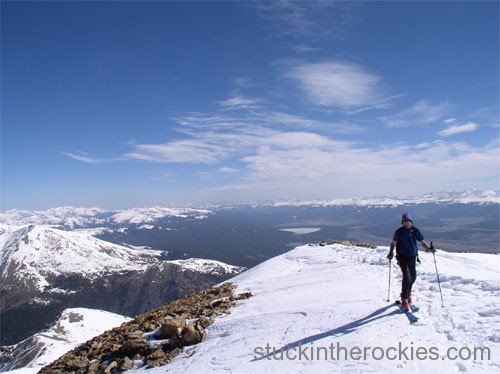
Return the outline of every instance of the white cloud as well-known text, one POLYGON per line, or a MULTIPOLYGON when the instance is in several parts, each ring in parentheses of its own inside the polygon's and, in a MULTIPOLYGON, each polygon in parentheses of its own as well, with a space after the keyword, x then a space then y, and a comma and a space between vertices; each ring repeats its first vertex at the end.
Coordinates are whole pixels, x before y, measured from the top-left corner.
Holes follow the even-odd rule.
POLYGON ((80 161, 85 163, 94 164, 107 162, 114 161, 114 159, 110 160, 108 160, 97 158, 88 154, 84 152, 76 151, 76 153, 70 152, 62 152, 62 153, 71 158, 75 160, 80 161))
MULTIPOLYGON (((266 111, 262 108, 256 110, 240 111, 220 111, 212 113, 194 113, 178 118, 178 138, 155 144, 129 144, 130 150, 120 160, 132 159, 158 163, 188 163, 209 166, 208 170, 197 173, 198 177, 218 182, 220 186, 200 192, 206 200, 239 200, 285 198, 320 198, 419 193, 437 189, 464 189, 472 186, 481 187, 478 183, 483 180, 485 188, 491 188, 490 184, 498 180, 499 154, 498 141, 482 147, 473 147, 463 142, 425 141, 418 144, 391 143, 387 148, 373 145, 362 146, 354 141, 335 137, 347 124, 331 124, 298 115, 276 111, 266 111)), ((434 105, 425 100, 408 110, 400 113, 400 120, 421 124, 440 118, 449 118, 447 103, 434 105)), ((73 152, 66 155, 83 162, 94 163, 103 161, 87 154, 73 152)), ((457 133, 459 126, 450 126, 451 132, 457 133)))
POLYGON ((378 118, 387 126, 390 127, 404 127, 424 125, 440 120, 447 115, 450 110, 450 106, 446 101, 438 104, 433 104, 428 100, 421 100, 411 107, 401 111, 391 116, 386 116, 378 118))
POLYGON ((262 101, 262 99, 256 98, 250 98, 239 95, 235 95, 228 99, 220 102, 221 106, 227 109, 245 109, 254 108, 258 106, 262 101))
POLYGON ((438 135, 443 136, 449 136, 467 132, 471 132, 476 130, 477 129, 477 125, 471 122, 469 122, 463 125, 458 125, 449 127, 446 129, 439 132, 438 131, 438 135))
POLYGON ((187 140, 176 140, 161 144, 139 144, 133 145, 133 151, 124 155, 125 158, 154 162, 179 163, 192 163, 213 164, 226 157, 227 151, 216 142, 214 142, 209 139, 202 140, 192 139, 187 140))
POLYGON ((240 172, 240 170, 235 168, 227 167, 222 167, 217 170, 221 173, 236 173, 240 172))
POLYGON ((356 64, 336 61, 328 62, 303 64, 291 67, 286 70, 284 76, 297 82, 299 86, 306 95, 308 101, 314 105, 338 108, 348 110, 375 105, 386 101, 383 92, 383 81, 381 77, 370 73, 360 66, 356 64))
POLYGON ((257 152, 242 159, 247 165, 249 172, 244 179, 237 183, 217 187, 205 192, 235 199, 309 198, 313 196, 320 198, 398 194, 407 194, 420 193, 439 188, 455 190, 477 185, 484 182, 486 187, 493 181, 498 179, 499 146, 476 148, 460 142, 455 143, 437 142, 423 146, 400 145, 395 147, 376 149, 360 148, 349 142, 345 142, 333 147, 312 148, 302 147, 286 148, 260 147, 257 152))

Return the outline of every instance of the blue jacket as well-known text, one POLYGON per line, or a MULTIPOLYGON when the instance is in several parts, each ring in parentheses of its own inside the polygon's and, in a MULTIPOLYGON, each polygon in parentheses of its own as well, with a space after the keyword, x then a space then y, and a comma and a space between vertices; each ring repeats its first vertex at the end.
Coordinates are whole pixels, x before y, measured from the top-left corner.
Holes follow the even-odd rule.
POLYGON ((424 240, 423 236, 419 229, 412 225, 408 230, 404 225, 395 231, 393 238, 397 243, 396 248, 396 254, 404 256, 418 256, 418 241, 424 240))

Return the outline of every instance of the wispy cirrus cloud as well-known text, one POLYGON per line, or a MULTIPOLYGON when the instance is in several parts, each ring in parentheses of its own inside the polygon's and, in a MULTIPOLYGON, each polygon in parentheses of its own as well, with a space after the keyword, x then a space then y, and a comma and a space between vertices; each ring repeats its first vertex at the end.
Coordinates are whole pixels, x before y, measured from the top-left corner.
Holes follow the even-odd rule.
POLYGON ((451 126, 439 132, 438 131, 438 135, 447 137, 448 136, 464 133, 468 132, 472 132, 476 130, 477 130, 478 126, 474 123, 470 122, 467 123, 462 125, 459 125, 451 126))
MULTIPOLYGON (((326 122, 284 112, 268 111, 261 108, 246 108, 247 101, 238 99, 234 101, 230 98, 230 103, 235 106, 234 110, 228 111, 224 110, 225 102, 221 102, 222 110, 211 113, 193 113, 180 117, 175 118, 179 125, 176 130, 179 134, 178 138, 161 143, 147 144, 130 144, 131 150, 121 157, 128 159, 133 159, 151 162, 172 163, 185 163, 213 165, 234 157, 244 157, 253 152, 260 147, 276 147, 280 148, 295 147, 323 147, 325 138, 318 134, 326 130, 330 133, 349 134, 359 133, 363 131, 357 124, 349 122, 326 122)), ((334 142, 330 141, 327 145, 331 146, 334 142)))
POLYGON ((450 109, 449 103, 443 102, 437 104, 433 104, 428 100, 421 100, 412 106, 392 115, 388 116, 379 117, 382 123, 389 127, 401 127, 418 126, 432 123, 437 121, 441 121, 445 117, 449 115, 450 109))
POLYGON ((78 151, 74 151, 72 152, 61 152, 66 156, 75 160, 90 164, 95 164, 109 162, 116 160, 117 159, 104 159, 95 157, 87 153, 78 151))
POLYGON ((305 48, 309 53, 311 47, 306 47, 303 41, 307 40, 313 43, 319 39, 331 37, 341 40, 347 40, 354 25, 359 22, 359 18, 355 16, 354 5, 347 2, 329 1, 310 1, 276 0, 274 1, 254 1, 246 2, 246 5, 254 7, 257 11, 259 16, 266 21, 273 37, 291 40, 301 38, 302 42, 298 43, 303 51, 305 48))
POLYGON ((240 95, 235 95, 225 100, 220 102, 220 105, 225 109, 229 109, 236 110, 256 108, 259 107, 263 100, 259 98, 251 98, 240 95))

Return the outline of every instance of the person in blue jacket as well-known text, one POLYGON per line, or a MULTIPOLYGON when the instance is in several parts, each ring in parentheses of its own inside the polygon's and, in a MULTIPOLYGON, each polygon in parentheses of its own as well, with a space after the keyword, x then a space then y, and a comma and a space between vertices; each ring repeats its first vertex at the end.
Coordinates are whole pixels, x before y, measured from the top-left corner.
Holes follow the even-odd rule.
POLYGON ((413 219, 409 213, 402 214, 402 226, 395 231, 390 247, 389 253, 387 257, 390 261, 394 256, 394 248, 396 248, 396 258, 401 269, 402 275, 401 302, 404 309, 409 310, 409 305, 412 300, 412 287, 416 279, 416 263, 418 259, 418 242, 421 242, 424 248, 428 251, 436 251, 425 240, 420 230, 414 226, 413 219))

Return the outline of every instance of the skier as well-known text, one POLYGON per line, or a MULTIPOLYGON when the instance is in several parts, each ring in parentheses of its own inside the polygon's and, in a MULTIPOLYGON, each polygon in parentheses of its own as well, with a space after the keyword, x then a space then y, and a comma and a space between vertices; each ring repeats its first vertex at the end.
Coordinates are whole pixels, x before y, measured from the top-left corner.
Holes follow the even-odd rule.
POLYGON ((390 261, 394 256, 394 248, 396 248, 396 258, 402 272, 401 302, 404 309, 409 311, 412 298, 411 292, 413 284, 416 279, 416 263, 418 261, 418 246, 417 241, 422 243, 428 252, 435 252, 435 249, 428 244, 424 239, 422 234, 419 229, 414 226, 412 216, 408 213, 402 214, 402 226, 395 231, 392 242, 390 244, 390 249, 387 257, 390 261))

